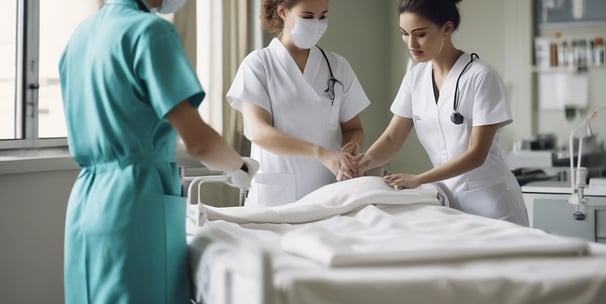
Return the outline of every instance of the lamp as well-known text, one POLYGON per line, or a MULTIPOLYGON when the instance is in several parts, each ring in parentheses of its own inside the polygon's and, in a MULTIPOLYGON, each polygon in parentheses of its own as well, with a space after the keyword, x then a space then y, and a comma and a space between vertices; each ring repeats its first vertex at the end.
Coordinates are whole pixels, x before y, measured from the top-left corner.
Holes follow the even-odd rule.
POLYGON ((585 208, 588 200, 584 197, 584 188, 588 185, 586 184, 587 172, 587 168, 581 166, 583 142, 583 137, 590 136, 593 134, 590 123, 597 115, 602 110, 606 109, 606 106, 603 106, 592 112, 589 116, 578 124, 571 130, 569 138, 570 177, 571 183, 571 196, 569 199, 569 203, 577 205, 577 210, 573 215, 576 220, 585 220, 585 208), (584 127, 586 131, 585 135, 579 137, 577 153, 578 154, 576 171, 574 167, 573 139, 578 130, 584 127), (577 195, 575 197, 575 191, 577 195))

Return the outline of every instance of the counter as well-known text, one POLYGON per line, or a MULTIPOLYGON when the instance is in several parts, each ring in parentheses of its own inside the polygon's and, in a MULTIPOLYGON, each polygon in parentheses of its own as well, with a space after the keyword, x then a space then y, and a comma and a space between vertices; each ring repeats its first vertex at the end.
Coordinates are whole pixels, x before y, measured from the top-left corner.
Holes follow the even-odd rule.
POLYGON ((568 201, 571 196, 571 189, 569 183, 556 181, 543 181, 539 182, 533 182, 522 186, 522 190, 529 216, 529 222, 531 227, 542 229, 550 233, 581 238, 596 242, 606 243, 606 189, 602 186, 597 186, 593 185, 585 189, 585 197, 588 201, 588 204, 584 210, 578 205, 572 204, 568 201), (585 220, 576 220, 572 215, 578 211, 583 211, 586 216, 585 220))

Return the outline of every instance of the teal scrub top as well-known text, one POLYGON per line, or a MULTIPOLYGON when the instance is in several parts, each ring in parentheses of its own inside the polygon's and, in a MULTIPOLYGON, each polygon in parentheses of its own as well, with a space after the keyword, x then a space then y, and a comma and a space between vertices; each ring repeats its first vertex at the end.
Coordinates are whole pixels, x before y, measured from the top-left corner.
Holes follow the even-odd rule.
POLYGON ((62 55, 59 66, 61 87, 68 134, 68 145, 74 160, 82 168, 70 195, 66 217, 64 266, 66 303, 187 303, 189 298, 185 233, 185 201, 180 195, 181 191, 177 165, 175 161, 176 133, 165 116, 182 101, 187 100, 195 107, 199 106, 205 94, 182 48, 178 34, 171 23, 153 14, 140 10, 134 0, 107 0, 102 9, 79 25, 72 35, 62 55))

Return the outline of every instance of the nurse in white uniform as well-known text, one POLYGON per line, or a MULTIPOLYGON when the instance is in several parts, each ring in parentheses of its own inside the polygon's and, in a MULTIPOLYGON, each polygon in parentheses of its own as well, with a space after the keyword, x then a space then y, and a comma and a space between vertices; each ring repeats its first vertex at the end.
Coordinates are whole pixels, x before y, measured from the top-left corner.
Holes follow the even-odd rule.
POLYGON ((417 64, 406 74, 391 108, 394 115, 389 125, 381 136, 360 159, 358 174, 385 164, 397 154, 413 127, 430 158, 434 168, 417 175, 402 173, 386 175, 385 182, 397 188, 413 188, 425 183, 442 182, 452 193, 453 207, 469 213, 508 221, 528 226, 528 217, 519 185, 502 158, 499 146, 501 128, 512 122, 512 115, 506 99, 502 81, 495 70, 481 61, 475 53, 470 54, 456 48, 451 41, 452 32, 457 29, 460 19, 457 4, 461 0, 401 0, 400 5, 400 28, 403 39, 417 64))
POLYGON ((259 161, 261 166, 252 184, 246 202, 247 206, 271 206, 289 203, 322 186, 350 176, 355 165, 353 160, 363 143, 364 133, 358 114, 370 103, 349 63, 343 57, 315 46, 327 28, 328 0, 263 0, 262 5, 262 19, 265 29, 278 35, 266 48, 252 52, 242 62, 227 96, 228 102, 243 114, 245 134, 252 143, 251 157, 259 161))

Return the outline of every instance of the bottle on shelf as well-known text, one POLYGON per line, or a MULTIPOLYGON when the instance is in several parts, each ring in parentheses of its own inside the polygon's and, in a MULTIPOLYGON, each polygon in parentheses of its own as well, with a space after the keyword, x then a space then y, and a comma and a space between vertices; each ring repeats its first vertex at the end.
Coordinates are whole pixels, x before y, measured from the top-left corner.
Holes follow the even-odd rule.
POLYGON ((560 66, 564 67, 568 65, 568 59, 567 61, 569 49, 568 46, 568 42, 565 40, 561 40, 558 44, 558 66, 560 66))
POLYGON ((603 39, 602 37, 597 37, 595 38, 594 57, 594 65, 598 66, 602 66, 605 65, 605 55, 606 51, 603 39))
POLYGON ((586 53, 587 43, 585 39, 576 39, 575 50, 574 55, 575 59, 574 61, 576 66, 581 68, 586 67, 587 67, 587 62, 586 53))
POLYGON ((595 52, 595 40, 593 39, 589 39, 588 42, 588 46, 586 49, 586 56, 587 66, 591 66, 595 65, 595 60, 594 56, 595 52))

